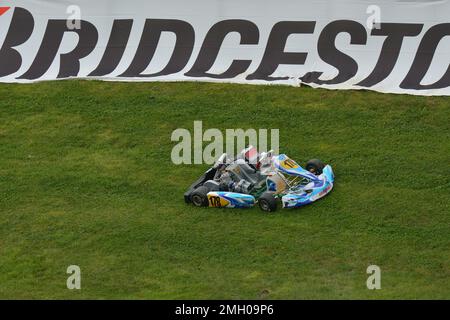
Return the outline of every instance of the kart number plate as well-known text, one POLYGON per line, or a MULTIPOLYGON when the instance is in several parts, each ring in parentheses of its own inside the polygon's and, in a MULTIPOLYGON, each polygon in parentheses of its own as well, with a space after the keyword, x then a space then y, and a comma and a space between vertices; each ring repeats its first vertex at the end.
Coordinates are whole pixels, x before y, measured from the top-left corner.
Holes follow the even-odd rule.
POLYGON ((287 158, 280 163, 283 168, 288 170, 290 169, 294 169, 299 168, 299 165, 293 160, 289 158, 287 158))

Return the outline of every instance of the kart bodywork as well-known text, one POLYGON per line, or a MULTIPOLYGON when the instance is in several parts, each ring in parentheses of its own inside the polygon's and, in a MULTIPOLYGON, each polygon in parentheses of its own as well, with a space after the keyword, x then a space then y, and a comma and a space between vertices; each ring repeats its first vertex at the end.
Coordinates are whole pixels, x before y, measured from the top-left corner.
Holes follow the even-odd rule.
POLYGON ((273 178, 269 176, 268 180, 268 191, 273 191, 275 196, 281 199, 284 208, 297 208, 311 203, 316 201, 330 193, 334 185, 334 174, 331 166, 327 165, 321 170, 322 172, 318 175, 305 169, 300 166, 293 160, 283 154, 275 157, 274 164, 276 169, 274 174, 282 178, 285 183, 285 188, 279 190, 271 182, 273 178))
POLYGON ((259 154, 254 147, 249 147, 241 152, 235 159, 231 159, 225 154, 221 156, 214 166, 204 173, 189 189, 184 196, 186 202, 199 206, 204 206, 226 208, 250 208, 258 203, 262 211, 275 211, 280 199, 283 208, 297 208, 314 202, 330 193, 334 185, 334 174, 330 165, 325 165, 319 160, 310 160, 304 168, 284 154, 274 155, 272 151, 259 154))

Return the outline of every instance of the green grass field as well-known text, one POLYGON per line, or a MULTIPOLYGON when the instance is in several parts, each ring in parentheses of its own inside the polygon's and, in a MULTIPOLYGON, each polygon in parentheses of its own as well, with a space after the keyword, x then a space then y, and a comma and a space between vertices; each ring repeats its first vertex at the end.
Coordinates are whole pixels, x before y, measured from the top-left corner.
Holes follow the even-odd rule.
POLYGON ((0 85, 0 298, 63 299, 337 299, 450 299, 450 97, 419 97, 350 91, 331 91, 306 88, 193 83, 124 83, 64 81, 24 85, 0 85), (192 129, 194 120, 203 120, 203 128, 280 128, 280 149, 300 162, 317 157, 333 165, 337 184, 331 194, 316 204, 297 210, 282 211, 269 215, 257 209, 243 210, 200 209, 183 203, 183 191, 209 166, 205 165, 173 165, 170 156, 174 144, 170 139, 173 130, 179 128, 192 129), (366 268, 373 263, 381 267, 382 290, 368 290, 366 268), (81 290, 68 290, 66 268, 73 264, 81 266, 81 290))

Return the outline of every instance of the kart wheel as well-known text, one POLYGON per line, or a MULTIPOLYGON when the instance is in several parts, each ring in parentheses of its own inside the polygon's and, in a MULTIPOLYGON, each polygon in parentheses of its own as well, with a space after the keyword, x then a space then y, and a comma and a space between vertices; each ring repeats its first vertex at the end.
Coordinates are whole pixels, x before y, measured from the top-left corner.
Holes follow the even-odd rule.
POLYGON ((325 165, 321 160, 317 159, 311 159, 313 160, 309 160, 306 165, 306 170, 317 175, 323 174, 322 173, 325 166, 325 165))
POLYGON ((209 205, 207 195, 208 191, 209 192, 208 188, 204 187, 205 186, 201 186, 196 189, 193 192, 191 196, 191 200, 194 205, 198 207, 206 207, 209 205))
POLYGON ((258 201, 260 209, 263 211, 268 212, 273 212, 277 210, 277 200, 271 192, 266 192, 262 194, 258 201))

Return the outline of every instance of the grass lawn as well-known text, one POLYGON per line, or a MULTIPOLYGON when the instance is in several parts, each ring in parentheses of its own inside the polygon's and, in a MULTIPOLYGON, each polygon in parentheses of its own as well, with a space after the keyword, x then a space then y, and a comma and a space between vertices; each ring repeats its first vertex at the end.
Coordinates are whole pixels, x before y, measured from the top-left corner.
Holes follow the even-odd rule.
POLYGON ((113 299, 239 299, 385 299, 450 298, 450 98, 379 94, 370 92, 314 90, 309 88, 193 83, 120 83, 85 81, 62 81, 23 85, 0 85, 0 298, 63 299, 96 298, 113 299), (331 194, 316 204, 297 210, 287 210, 268 215, 256 208, 248 210, 201 209, 186 205, 183 200, 183 192, 209 166, 205 165, 173 165, 169 157, 174 144, 170 139, 172 131, 178 128, 192 129, 194 120, 202 120, 205 128, 280 128, 280 150, 302 163, 315 156, 333 165, 337 184, 331 194), (373 264, 380 266, 382 290, 368 290, 366 268, 373 264), (82 290, 67 290, 68 265, 80 265, 82 290))

